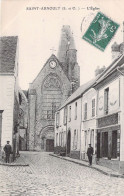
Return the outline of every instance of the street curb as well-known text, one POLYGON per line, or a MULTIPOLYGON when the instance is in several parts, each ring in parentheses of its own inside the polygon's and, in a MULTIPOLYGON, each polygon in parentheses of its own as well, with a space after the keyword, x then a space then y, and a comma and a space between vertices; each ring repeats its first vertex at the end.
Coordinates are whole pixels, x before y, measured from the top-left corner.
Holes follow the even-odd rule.
MULTIPOLYGON (((0 165, 7 166, 11 166, 12 167, 17 166, 21 166, 26 167, 24 166, 29 166, 29 164, 25 163, 23 156, 21 156, 21 160, 23 161, 19 161, 23 163, 16 163, 16 161, 11 163, 0 162, 0 165)), ((18 158, 17 159, 18 161, 18 158)))
MULTIPOLYGON (((93 166, 91 167, 90 168, 92 169, 94 169, 103 174, 111 177, 124 178, 124 175, 119 174, 121 175, 117 174, 115 174, 109 173, 100 169, 93 166)), ((51 156, 65 160, 71 162, 75 163, 82 166, 88 167, 89 169, 89 166, 88 165, 81 163, 78 162, 74 160, 69 160, 63 157, 61 157, 58 155, 52 154, 48 154, 51 156)))
POLYGON ((0 165, 7 166, 29 166, 29 164, 13 164, 15 163, 12 164, 0 163, 0 165))

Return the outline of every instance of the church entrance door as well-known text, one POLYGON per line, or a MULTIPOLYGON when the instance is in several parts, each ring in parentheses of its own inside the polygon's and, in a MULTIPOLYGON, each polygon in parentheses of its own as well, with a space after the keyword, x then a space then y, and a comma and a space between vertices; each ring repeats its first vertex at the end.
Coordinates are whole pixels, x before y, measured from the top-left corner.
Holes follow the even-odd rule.
POLYGON ((54 150, 54 140, 52 139, 47 139, 46 142, 46 151, 49 152, 53 152, 54 150))

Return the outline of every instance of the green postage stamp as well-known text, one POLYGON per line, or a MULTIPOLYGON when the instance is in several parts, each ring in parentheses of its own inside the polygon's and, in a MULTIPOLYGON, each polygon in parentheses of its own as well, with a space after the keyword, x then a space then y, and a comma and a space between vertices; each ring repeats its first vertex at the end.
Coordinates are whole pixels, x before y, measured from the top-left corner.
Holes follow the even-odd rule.
POLYGON ((91 23, 89 27, 85 33, 82 38, 90 43, 101 50, 104 51, 106 47, 116 32, 119 26, 120 25, 116 23, 100 12, 98 12, 94 19, 91 23))

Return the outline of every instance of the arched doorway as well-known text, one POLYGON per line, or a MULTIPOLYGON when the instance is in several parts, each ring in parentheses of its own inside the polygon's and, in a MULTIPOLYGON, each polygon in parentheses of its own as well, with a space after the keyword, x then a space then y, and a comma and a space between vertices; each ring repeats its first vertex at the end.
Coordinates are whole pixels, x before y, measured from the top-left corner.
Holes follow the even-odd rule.
POLYGON ((71 133, 69 129, 67 137, 67 155, 71 154, 70 153, 71 147, 71 133))
POLYGON ((42 129, 40 134, 41 142, 41 150, 43 150, 49 152, 53 152, 54 150, 54 126, 50 125, 52 126, 47 126, 42 129))

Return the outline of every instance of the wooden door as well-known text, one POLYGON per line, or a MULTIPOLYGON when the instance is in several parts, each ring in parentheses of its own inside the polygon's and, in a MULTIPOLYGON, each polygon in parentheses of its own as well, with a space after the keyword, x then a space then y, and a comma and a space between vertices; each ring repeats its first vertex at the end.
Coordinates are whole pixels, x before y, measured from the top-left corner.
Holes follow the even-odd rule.
POLYGON ((112 131, 112 158, 117 158, 117 131, 112 131))
POLYGON ((46 151, 49 152, 53 152, 54 150, 54 140, 52 139, 47 139, 46 142, 46 151))
POLYGON ((71 132, 69 130, 67 140, 67 154, 70 154, 71 146, 71 132))
POLYGON ((108 132, 103 132, 102 135, 102 153, 103 157, 108 157, 108 132))
POLYGON ((100 158, 100 133, 97 133, 97 158, 100 158))

